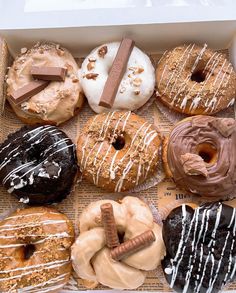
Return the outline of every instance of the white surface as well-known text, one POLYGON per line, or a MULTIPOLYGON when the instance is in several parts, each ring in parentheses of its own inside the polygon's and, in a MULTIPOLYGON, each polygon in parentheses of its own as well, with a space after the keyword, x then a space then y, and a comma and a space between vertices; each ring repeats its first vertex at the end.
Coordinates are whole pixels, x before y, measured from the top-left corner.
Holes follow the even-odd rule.
POLYGON ((133 38, 139 47, 148 52, 160 52, 185 42, 207 43, 212 49, 228 48, 236 31, 236 1, 230 0, 115 0, 42 0, 0 0, 0 9, 1 13, 0 24, 0 34, 5 37, 13 54, 18 53, 22 47, 30 47, 39 40, 53 41, 65 46, 76 56, 84 56, 95 47, 107 42, 120 40, 124 36, 133 38), (89 8, 69 10, 82 5, 89 8), (111 8, 112 4, 117 6, 119 2, 122 7, 111 8), (92 8, 92 3, 97 4, 96 8, 92 8), (24 12, 25 8, 33 12, 24 12), (135 3, 135 7, 129 6, 135 3), (51 11, 41 11, 47 9, 51 11), (58 5, 54 6, 56 1, 58 5))

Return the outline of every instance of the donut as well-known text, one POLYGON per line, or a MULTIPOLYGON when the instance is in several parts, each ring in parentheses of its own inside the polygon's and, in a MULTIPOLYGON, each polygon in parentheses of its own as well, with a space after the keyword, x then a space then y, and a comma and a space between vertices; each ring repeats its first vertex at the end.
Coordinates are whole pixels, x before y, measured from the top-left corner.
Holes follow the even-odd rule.
POLYGON ((136 47, 134 47, 129 58, 126 70, 119 86, 112 109, 105 108, 98 105, 110 70, 121 42, 113 42, 111 43, 104 44, 94 49, 85 59, 82 64, 80 72, 80 82, 89 104, 93 111, 97 113, 116 110, 128 110, 132 111, 138 109, 146 103, 153 94, 155 85, 155 70, 149 58, 146 54, 136 47))
POLYGON ((77 171, 77 161, 76 157, 75 146, 71 140, 66 134, 55 126, 45 125, 47 126, 26 126, 15 132, 9 135, 7 139, 0 145, 0 183, 6 188, 8 192, 13 194, 22 202, 29 204, 48 204, 61 201, 69 194, 76 177, 77 171))
POLYGON ((157 89, 157 94, 161 101, 169 107, 179 112, 192 115, 203 114, 214 114, 234 104, 236 92, 236 74, 231 63, 226 58, 223 54, 208 49, 206 44, 202 46, 191 44, 177 47, 165 53, 161 59, 156 69, 157 89))
POLYGON ((166 255, 162 263, 162 267, 166 278, 171 288, 178 292, 195 293, 199 292, 204 293, 219 292, 225 284, 235 280, 236 254, 235 232, 236 222, 236 209, 219 202, 214 202, 202 205, 194 210, 190 206, 183 205, 173 210, 164 222, 163 227, 163 236, 166 248, 166 255))
POLYGON ((134 113, 121 111, 110 112, 98 114, 90 118, 82 130, 77 142, 77 151, 78 163, 84 177, 89 181, 100 187, 112 192, 120 192, 128 190, 142 183, 156 171, 159 160, 159 151, 161 143, 161 137, 153 125, 134 113))
POLYGON ((102 200, 93 202, 86 207, 79 218, 79 226, 80 234, 76 240, 72 247, 72 264, 74 269, 78 276, 84 280, 86 285, 90 283, 94 284, 94 288, 99 283, 114 289, 136 289, 144 283, 147 271, 155 269, 160 263, 165 254, 165 249, 162 237, 161 227, 155 223, 150 208, 142 201, 136 197, 126 196, 118 203, 112 200, 102 200), (106 245, 104 229, 102 225, 100 206, 108 203, 112 204, 114 216, 119 235, 126 241, 148 230, 152 230, 155 235, 155 241, 149 246, 125 258, 121 261, 114 261, 110 255, 110 250, 106 245))
POLYGON ((16 114, 24 123, 31 124, 47 124, 58 125, 72 118, 79 110, 82 106, 84 99, 77 74, 78 70, 78 67, 72 55, 64 48, 52 43, 38 43, 30 49, 23 48, 22 52, 15 60, 8 72, 7 81, 7 95, 11 96, 14 91, 19 89, 29 83, 33 78, 30 73, 32 66, 62 67, 67 68, 67 73, 64 81, 53 81, 43 90, 26 101, 18 105, 16 105, 9 99, 11 105, 16 114))
POLYGON ((18 210, 0 222, 0 254, 1 258, 0 267, 0 292, 58 292, 68 281, 70 277, 72 269, 70 255, 70 248, 74 240, 74 233, 71 221, 64 215, 52 208, 40 207, 33 207, 25 209, 18 210))
POLYGON ((230 195, 235 191, 236 183, 236 121, 231 118, 219 118, 208 116, 199 115, 185 119, 178 123, 172 130, 169 136, 164 153, 165 156, 166 168, 178 186, 193 193, 199 194, 208 197, 225 197, 230 195))

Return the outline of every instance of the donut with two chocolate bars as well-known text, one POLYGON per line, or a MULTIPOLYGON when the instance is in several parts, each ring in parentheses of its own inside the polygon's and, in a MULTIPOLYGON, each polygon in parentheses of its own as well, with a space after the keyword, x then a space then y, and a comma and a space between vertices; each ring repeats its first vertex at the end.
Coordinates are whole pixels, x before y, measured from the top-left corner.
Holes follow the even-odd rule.
POLYGON ((162 237, 161 226, 154 221, 150 208, 141 200, 135 197, 126 196, 119 203, 112 200, 102 200, 90 203, 81 214, 79 218, 79 226, 80 234, 76 240, 72 247, 72 262, 74 270, 81 279, 85 287, 90 288, 95 288, 99 283, 114 289, 136 289, 144 283, 146 276, 146 272, 157 268, 165 254, 165 249, 162 237))
POLYGON ((76 177, 77 171, 77 161, 75 151, 75 146, 69 137, 61 130, 54 126, 47 125, 38 127, 28 126, 24 127, 14 133, 10 134, 6 140, 0 146, 0 182, 8 191, 16 196, 21 202, 29 204, 48 204, 62 201, 70 192, 76 177))
POLYGON ((202 204, 199 208, 193 209, 187 205, 180 206, 172 210, 164 222, 163 227, 163 238, 165 243, 167 254, 162 262, 162 266, 166 278, 171 288, 178 292, 193 293, 215 293, 222 289, 224 285, 235 280, 236 274, 236 244, 235 240, 236 224, 236 209, 220 202, 202 204))

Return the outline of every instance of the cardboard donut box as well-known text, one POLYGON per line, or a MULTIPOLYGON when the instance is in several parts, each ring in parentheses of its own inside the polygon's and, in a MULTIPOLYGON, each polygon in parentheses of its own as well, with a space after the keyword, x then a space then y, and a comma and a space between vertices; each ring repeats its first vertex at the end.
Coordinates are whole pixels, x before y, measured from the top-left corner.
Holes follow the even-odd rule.
MULTIPOLYGON (((200 44, 206 43, 211 48, 218 50, 227 50, 228 56, 236 71, 236 2, 230 1, 226 5, 201 6, 200 1, 193 1, 192 5, 179 6, 173 5, 165 5, 164 1, 145 0, 127 1, 106 1, 101 1, 99 7, 96 1, 94 6, 89 5, 89 1, 62 1, 53 1, 15 0, 7 1, 1 0, 0 5, 0 44, 3 44, 2 38, 6 41, 11 56, 13 57, 24 48, 29 48, 35 43, 41 40, 55 42, 69 49, 76 58, 84 57, 95 47, 104 43, 119 40, 125 37, 132 38, 137 46, 149 54, 159 55, 165 51, 180 44, 192 42, 200 44), (59 3, 55 10, 55 2, 59 3)), ((140 289, 146 291, 171 292, 167 285, 154 285, 152 274, 150 285, 140 289)), ((6 56, 1 55, 0 64, 0 79, 4 76, 7 65, 6 56)), ((185 199, 186 195, 175 190, 174 194, 175 200, 185 199)), ((4 99, 3 88, 0 88, 0 107, 3 103, 4 99)), ((71 287, 61 291, 63 292, 79 292, 71 287)), ((231 285, 228 292, 235 292, 236 285, 231 285)), ((159 188, 159 193, 172 192, 170 187, 169 191, 159 188)), ((5 125, 1 124, 0 129, 3 134, 5 125)), ((98 289, 105 290, 109 292, 106 287, 98 289)), ((165 194, 157 194, 160 198, 165 194)), ((80 292, 85 289, 79 288, 80 292)))

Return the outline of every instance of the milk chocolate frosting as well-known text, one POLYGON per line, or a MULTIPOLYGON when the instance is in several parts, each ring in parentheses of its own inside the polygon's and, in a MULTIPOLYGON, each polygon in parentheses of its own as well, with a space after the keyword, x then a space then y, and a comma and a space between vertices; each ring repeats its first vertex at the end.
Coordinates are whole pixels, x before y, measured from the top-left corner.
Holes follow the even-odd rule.
POLYGON ((218 196, 230 196, 235 189, 236 185, 236 123, 234 119, 230 118, 219 118, 199 115, 191 118, 188 118, 177 124, 170 134, 167 150, 167 156, 168 164, 174 180, 178 186, 193 193, 211 197, 218 196), (205 147, 207 144, 213 151, 213 158, 203 159, 201 153, 210 153, 205 147), (205 165, 203 169, 203 161, 205 165))

